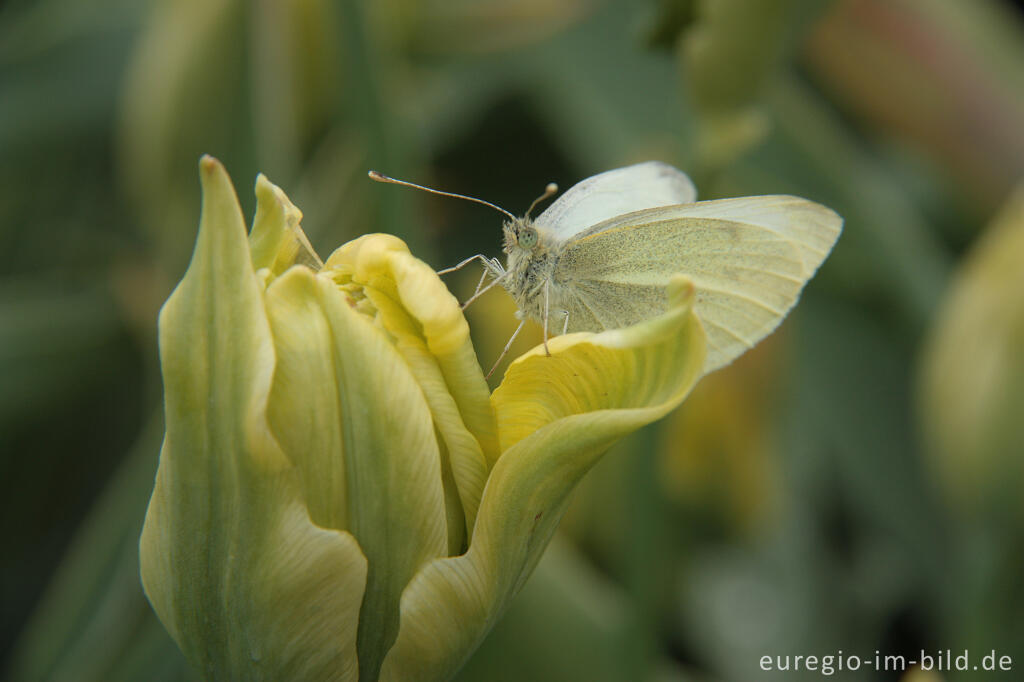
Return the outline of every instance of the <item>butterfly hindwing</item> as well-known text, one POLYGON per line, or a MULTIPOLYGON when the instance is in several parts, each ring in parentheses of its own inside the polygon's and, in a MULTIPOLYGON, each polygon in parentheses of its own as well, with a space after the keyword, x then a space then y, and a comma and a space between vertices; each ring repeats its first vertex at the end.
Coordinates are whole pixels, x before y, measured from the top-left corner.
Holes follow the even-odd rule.
MULTIPOLYGON (((697 288, 695 310, 708 335, 709 349, 706 372, 727 364, 774 329, 796 301, 805 282, 810 278, 834 242, 841 222, 837 215, 815 203, 793 197, 755 197, 649 209, 619 216, 584 231, 566 244, 554 274, 555 290, 570 292, 592 311, 605 329, 635 323, 665 309, 664 288, 672 273, 688 275, 697 288)), ((569 330, 585 329, 570 317, 569 330)))

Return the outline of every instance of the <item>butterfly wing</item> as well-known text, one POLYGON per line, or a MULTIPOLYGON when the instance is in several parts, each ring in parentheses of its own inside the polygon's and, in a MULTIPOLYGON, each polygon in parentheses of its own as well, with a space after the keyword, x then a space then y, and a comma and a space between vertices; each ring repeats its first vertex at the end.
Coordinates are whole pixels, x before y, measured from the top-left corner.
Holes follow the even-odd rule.
POLYGON ((837 214, 819 204, 791 196, 765 196, 714 201, 644 210, 614 218, 581 233, 567 244, 554 273, 554 289, 560 293, 559 305, 570 312, 570 331, 597 330, 586 325, 596 319, 601 328, 614 328, 638 322, 665 309, 664 288, 672 273, 685 274, 696 284, 695 312, 705 327, 709 344, 705 372, 727 364, 771 332, 784 318, 837 239, 843 222, 837 214))
POLYGON ((533 222, 536 226, 552 234, 561 242, 597 224, 621 215, 644 209, 690 203, 696 201, 696 189, 688 177, 676 168, 662 162, 651 161, 598 174, 579 182, 562 195, 533 222))

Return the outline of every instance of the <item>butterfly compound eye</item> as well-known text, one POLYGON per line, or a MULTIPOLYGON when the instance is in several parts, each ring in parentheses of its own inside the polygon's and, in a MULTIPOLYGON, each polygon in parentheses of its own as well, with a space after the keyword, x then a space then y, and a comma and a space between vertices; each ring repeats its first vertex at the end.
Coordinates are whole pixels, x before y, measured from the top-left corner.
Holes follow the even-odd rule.
POLYGON ((527 249, 531 249, 537 244, 538 238, 537 231, 530 227, 526 227, 519 232, 517 239, 519 246, 527 249))

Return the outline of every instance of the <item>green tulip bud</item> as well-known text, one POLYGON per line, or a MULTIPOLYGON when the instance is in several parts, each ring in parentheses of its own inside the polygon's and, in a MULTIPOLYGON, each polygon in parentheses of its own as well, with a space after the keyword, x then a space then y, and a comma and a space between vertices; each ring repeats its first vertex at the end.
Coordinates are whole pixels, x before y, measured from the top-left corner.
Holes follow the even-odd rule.
POLYGON ((625 329, 561 336, 549 341, 550 358, 539 348, 513 361, 500 387, 489 394, 461 309, 431 267, 411 255, 403 242, 389 235, 367 235, 345 245, 322 263, 301 231, 301 213, 262 175, 257 182, 258 211, 248 239, 231 182, 218 161, 206 156, 200 163, 203 203, 198 239, 188 271, 161 311, 158 334, 165 387, 166 438, 140 544, 143 585, 155 611, 191 662, 212 680, 445 680, 455 673, 501 615, 539 560, 579 480, 613 442, 677 407, 702 373, 705 335, 692 309, 694 286, 682 276, 671 280, 667 313, 625 329))

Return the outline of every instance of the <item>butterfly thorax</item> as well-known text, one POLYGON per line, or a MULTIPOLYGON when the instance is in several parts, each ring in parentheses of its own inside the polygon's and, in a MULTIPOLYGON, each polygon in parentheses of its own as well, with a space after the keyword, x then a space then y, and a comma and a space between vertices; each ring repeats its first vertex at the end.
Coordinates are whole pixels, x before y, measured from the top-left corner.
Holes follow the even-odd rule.
POLYGON ((504 250, 507 255, 507 274, 501 284, 513 298, 521 312, 528 317, 542 319, 544 303, 544 284, 551 279, 558 257, 553 238, 542 228, 538 228, 528 217, 508 222, 503 226, 504 242, 504 250))

